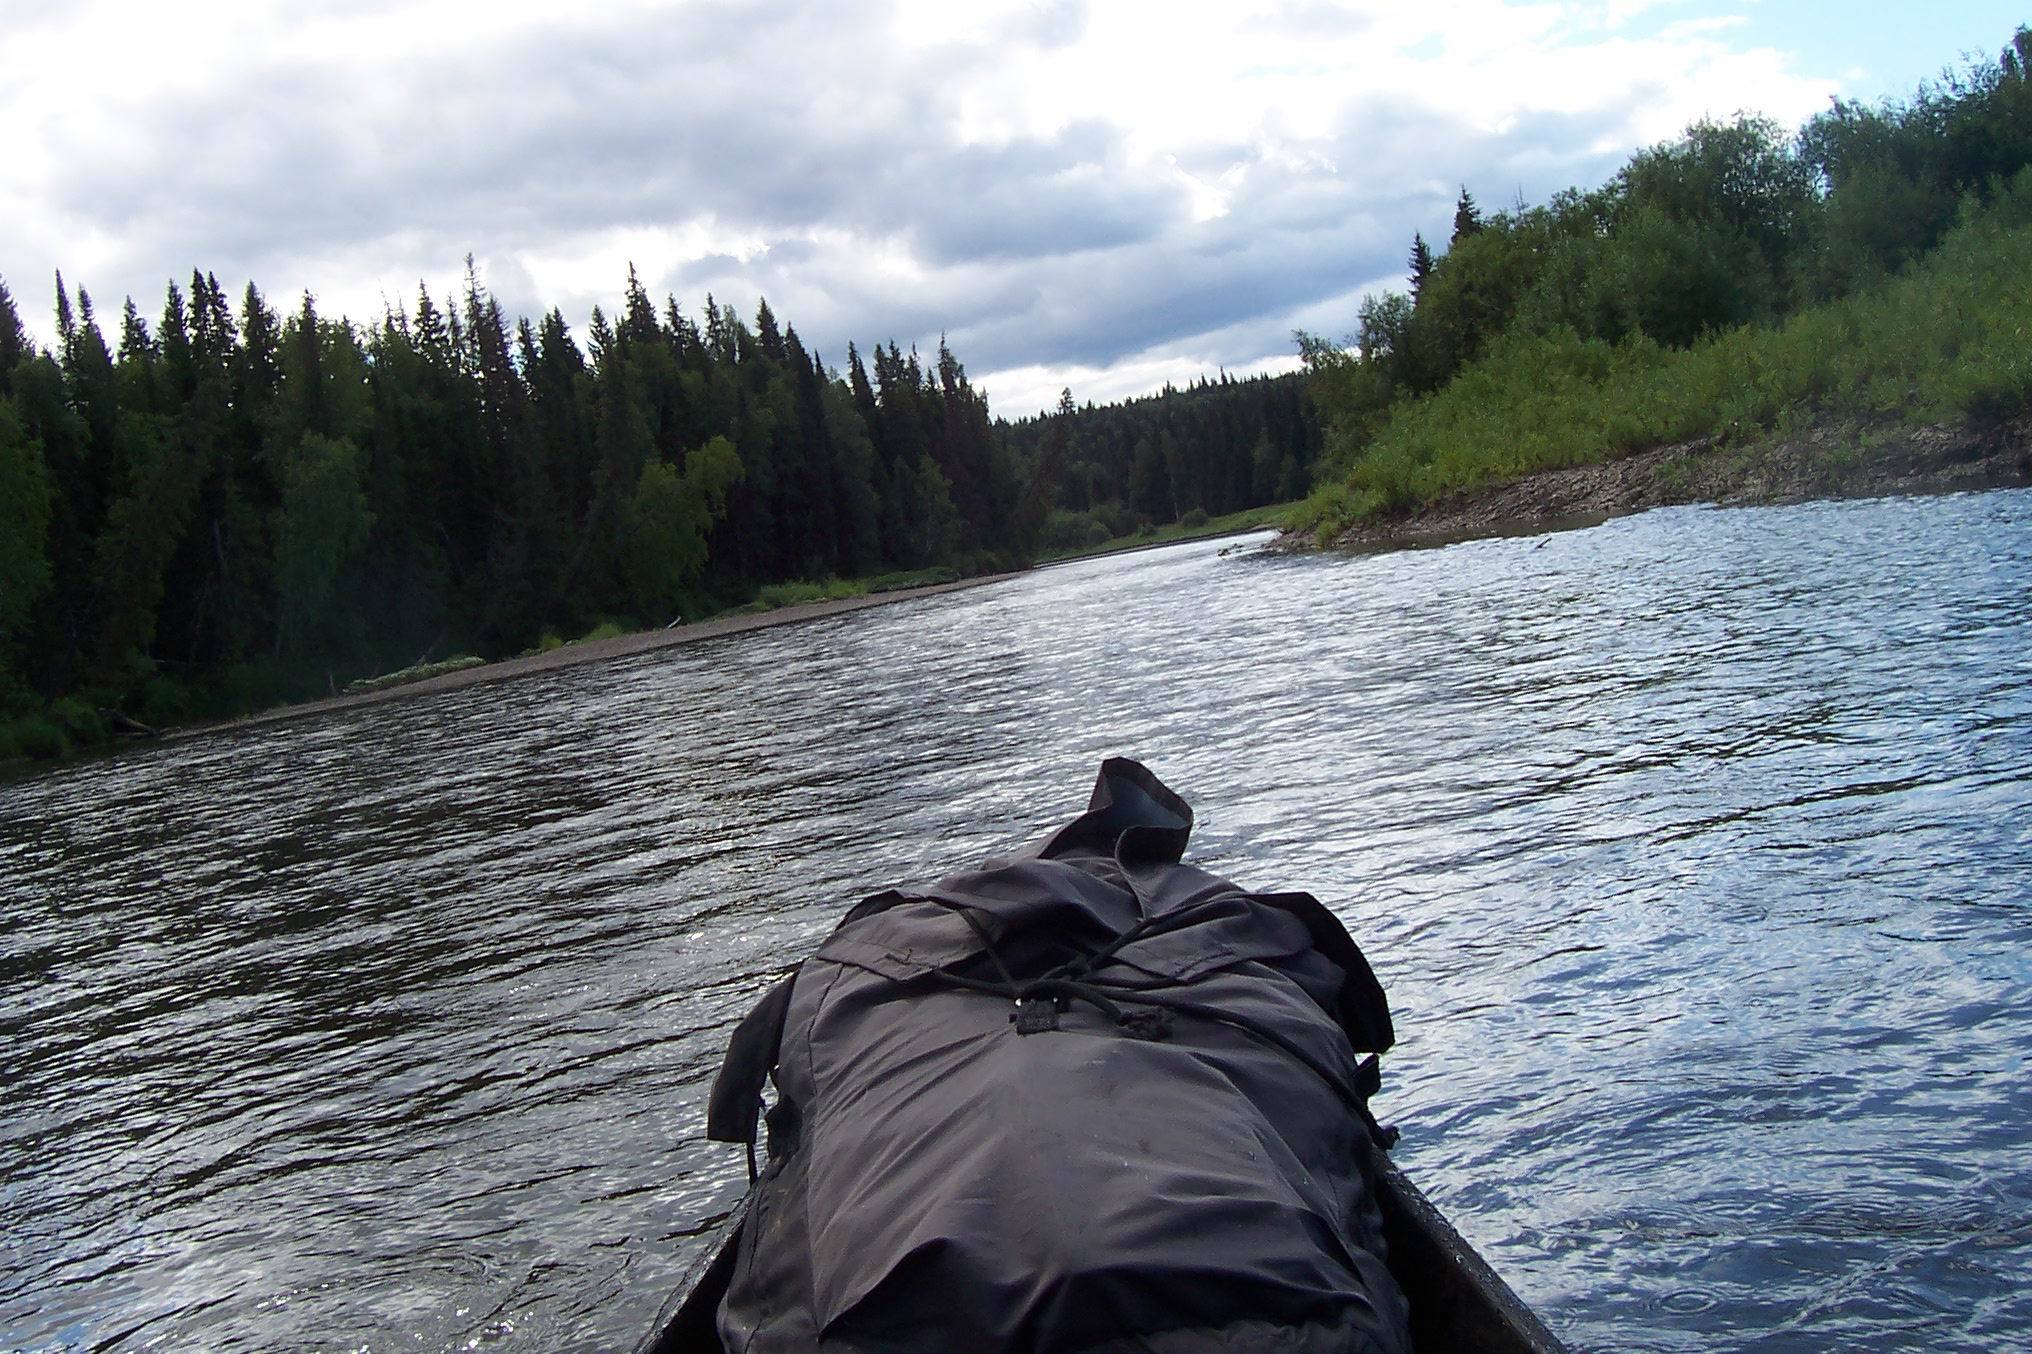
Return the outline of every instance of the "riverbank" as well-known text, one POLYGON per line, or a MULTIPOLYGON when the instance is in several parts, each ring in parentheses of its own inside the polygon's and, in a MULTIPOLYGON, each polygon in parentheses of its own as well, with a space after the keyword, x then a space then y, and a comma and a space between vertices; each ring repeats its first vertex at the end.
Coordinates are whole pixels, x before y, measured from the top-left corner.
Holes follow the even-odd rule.
POLYGON ((1730 506, 1945 492, 2032 485, 2032 414, 2009 420, 1972 420, 1916 427, 1850 421, 1824 423, 1797 434, 1738 444, 1705 438, 1658 447, 1604 462, 1540 471, 1513 480, 1487 484, 1405 510, 1367 518, 1324 538, 1310 532, 1287 532, 1272 548, 1291 550, 1322 548, 1372 550, 1435 545, 1468 538, 1583 526, 1656 507, 1703 503, 1730 506))
MULTIPOLYGON (((486 663, 479 663, 411 681, 282 706, 240 717, 166 730, 164 737, 187 737, 351 708, 414 695, 436 693, 619 658, 728 635, 815 620, 890 603, 943 594, 1016 578, 1020 572, 1006 572, 873 593, 800 602, 759 612, 733 612, 666 629, 612 635, 486 663)), ((1119 538, 1082 551, 1040 559, 1037 568, 1199 540, 1277 528, 1281 514, 1296 506, 1290 503, 1235 513, 1187 526, 1173 525, 1145 535, 1119 538)))
POLYGON ((746 632, 818 620, 858 610, 963 590, 1015 578, 1017 573, 1000 573, 883 592, 798 603, 760 612, 734 612, 671 628, 614 635, 458 669, 407 683, 287 705, 233 719, 171 729, 163 735, 171 740, 276 723, 294 718, 356 708, 419 695, 438 693, 621 658, 746 632))

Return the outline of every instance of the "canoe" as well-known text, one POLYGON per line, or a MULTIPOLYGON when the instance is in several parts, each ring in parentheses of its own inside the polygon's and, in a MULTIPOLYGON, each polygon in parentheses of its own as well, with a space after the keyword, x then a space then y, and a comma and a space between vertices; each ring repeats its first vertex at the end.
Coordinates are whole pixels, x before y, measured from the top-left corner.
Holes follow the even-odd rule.
MULTIPOLYGON (((1420 1354, 1562 1354, 1566 1348, 1390 1159, 1376 1152, 1376 1177, 1390 1269, 1408 1298, 1413 1349, 1420 1354)), ((717 1310, 732 1275, 747 1204, 746 1197, 715 1228, 706 1247, 682 1275, 635 1354, 724 1354, 716 1323, 717 1310)))
POLYGON ((813 1293, 864 1284, 831 1319, 840 1338, 934 1350, 968 1340, 1051 1348, 1139 1345, 1144 1335, 1173 1331, 1201 1345, 1276 1336, 1310 1349, 1361 1343, 1428 1354, 1554 1354, 1562 1345, 1382 1151, 1395 1138, 1368 1110, 1394 1033, 1382 987, 1341 920, 1309 893, 1254 893, 1182 862, 1193 811, 1140 762, 1105 760, 1085 813, 1024 852, 907 892, 891 889, 858 902, 824 945, 766 993, 738 1026, 707 1103, 707 1137, 754 1149, 766 1100, 772 1168, 749 1194, 761 1224, 749 1243, 784 1235, 809 1250, 759 1256, 741 1242, 748 1201, 723 1220, 637 1347, 644 1354, 714 1354, 723 1310, 730 1339, 811 1329, 825 1322, 813 1293), (1408 1333, 1386 1293, 1385 1265, 1408 1302, 1408 1333), (1377 1199, 1381 1235, 1366 1208, 1329 1226, 1368 1191, 1377 1199), (1219 1242, 1202 1245, 1194 1220, 1219 1218, 1219 1242), (1057 1251, 1037 1238, 1074 1234, 1078 1218, 1095 1222, 1057 1251), (1053 1265, 1060 1285, 1038 1301, 1040 1267, 1053 1265), (1008 1108, 1023 1125, 1015 1132, 986 1105, 1008 1108))

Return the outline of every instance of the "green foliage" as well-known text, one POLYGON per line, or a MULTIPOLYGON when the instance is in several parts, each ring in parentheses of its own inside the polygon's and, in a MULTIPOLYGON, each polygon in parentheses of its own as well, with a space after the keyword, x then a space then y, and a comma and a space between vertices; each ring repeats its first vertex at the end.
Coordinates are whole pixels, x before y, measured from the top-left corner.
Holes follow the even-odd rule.
POLYGON ((1102 545, 1116 534, 1104 523, 1091 514, 1069 512, 1063 509, 1054 509, 1040 529, 1037 539, 1039 549, 1047 555, 1070 553, 1102 545))
POLYGON ((51 581, 47 549, 52 507, 52 493, 40 443, 28 435, 11 401, 0 397, 0 675, 4 675, 11 649, 51 581))
POLYGON ((183 449, 169 442, 160 421, 146 415, 121 419, 121 452, 128 465, 128 487, 111 505, 96 543, 94 577, 98 595, 98 673, 101 680, 120 685, 153 668, 151 651, 170 568, 185 533, 199 487, 199 463, 183 449))
POLYGON ((17 718, 0 725, 0 762, 17 758, 29 758, 39 760, 54 760, 69 754, 70 742, 61 726, 47 717, 32 715, 17 718))
POLYGON ((315 664, 345 661, 358 650, 366 620, 357 584, 359 565, 375 519, 361 482, 365 457, 351 440, 306 431, 285 461, 281 502, 275 528, 275 573, 277 600, 276 653, 315 664))
POLYGON ((708 535, 715 521, 725 516, 730 490, 745 477, 742 464, 728 439, 717 436, 688 457, 684 471, 658 460, 643 465, 625 518, 634 604, 642 614, 657 615, 681 609, 688 590, 698 580, 706 563, 708 535))
POLYGON ((934 458, 927 453, 920 457, 909 481, 911 513, 916 525, 911 538, 911 553, 918 561, 927 562, 951 556, 957 550, 960 540, 961 520, 951 494, 951 483, 934 458))
POLYGON ((628 508, 626 524, 629 559, 637 608, 653 616, 677 607, 683 587, 703 567, 706 557, 706 527, 696 496, 688 493, 680 471, 666 463, 654 460, 642 466, 635 491, 628 508))
POLYGON ((937 566, 921 570, 893 571, 872 576, 864 580, 867 592, 871 594, 912 589, 957 581, 961 576, 958 570, 947 566, 937 566))
POLYGON ((1640 152, 1600 191, 1559 193, 1548 206, 1481 220, 1464 193, 1449 254, 1425 264, 1414 249, 1414 294, 1366 298, 1352 348, 1299 335, 1309 391, 1327 418, 1326 477, 1293 520, 1328 535, 1347 523, 1538 469, 1596 461, 1677 440, 1798 429, 1825 412, 1872 418, 2005 417, 2026 407, 2026 232, 2032 224, 2032 30, 2021 30, 2002 60, 1924 89, 1911 104, 1869 109, 1840 102, 1791 139, 1765 118, 1696 122, 1680 139, 1640 152), (1848 299, 1799 310, 1811 297, 1848 299))
POLYGON ((1767 307, 1774 275, 1746 238, 1725 227, 1710 226, 1647 204, 1628 211, 1615 233, 1602 243, 1582 293, 1587 335, 1613 341, 1640 334, 1668 346, 1686 347, 1706 333, 1748 322, 1767 307))
POLYGON ((637 627, 631 622, 622 618, 608 617, 600 620, 590 629, 568 644, 583 644, 597 642, 625 635, 634 632, 637 627))
POLYGON ((1875 291, 1807 310, 1776 326, 1745 326, 1708 336, 1682 352, 1668 349, 1641 334, 1613 343, 1563 330, 1506 335, 1484 361, 1469 367, 1435 397, 1396 406, 1388 423, 1339 480, 1317 491, 1294 517, 1297 528, 1332 534, 1357 520, 1539 470, 1611 459, 1638 449, 1711 436, 1738 438, 1797 426, 1817 414, 1926 421, 2014 416, 2032 407, 2032 222, 2032 170, 2027 171, 1910 273, 1875 291))
POLYGON ((97 746, 112 741, 112 726, 92 701, 82 696, 67 696, 54 701, 50 707, 50 715, 64 731, 68 742, 74 745, 97 746))
POLYGON ((121 314, 117 359, 98 329, 89 295, 58 282, 58 342, 52 358, 33 355, 9 294, 0 286, 0 424, 0 701, 21 693, 6 664, 33 675, 42 699, 97 684, 104 702, 167 721, 222 714, 334 689, 345 677, 420 663, 463 649, 499 656, 583 630, 600 616, 696 614, 777 581, 919 569, 923 580, 1002 565, 1025 549, 1013 509, 1030 476, 947 346, 929 363, 888 343, 871 378, 851 348, 849 377, 832 373, 764 303, 751 329, 708 296, 702 325, 670 302, 660 315, 632 270, 618 319, 595 314, 588 360, 558 312, 512 325, 470 268, 461 294, 440 300, 425 292, 369 330, 322 316, 308 294, 285 321, 248 285, 236 318, 217 279, 202 271, 171 287, 153 330, 132 304, 121 314))
POLYGON ((1798 157, 1818 178, 1827 198, 1819 232, 1809 234, 1810 255, 1801 273, 1816 296, 1840 295, 1902 269, 1935 247, 1953 226, 1964 197, 1988 201, 2032 161, 2032 82, 2026 64, 2032 52, 2032 28, 2020 28, 1998 63, 1980 64, 1922 87, 1911 100, 1873 108, 1842 99, 1807 124, 1798 137, 1798 157))
POLYGON ((767 585, 760 589, 747 610, 761 612, 788 606, 854 598, 867 595, 871 591, 869 581, 831 578, 817 582, 797 580, 767 585))
POLYGON ((141 722, 157 729, 183 724, 196 717, 200 707, 200 696, 189 684, 165 676, 157 675, 148 679, 142 687, 137 717, 141 722))
POLYGON ((1650 212, 1722 239, 1740 242, 1739 259, 1779 277, 1816 205, 1813 167, 1797 154, 1789 136, 1770 118, 1739 116, 1730 122, 1697 121, 1677 140, 1638 153, 1619 174, 1615 185, 1624 212, 1650 212))
POLYGON ((1500 216, 1459 240, 1438 263, 1422 291, 1404 335, 1398 340, 1403 356, 1399 384, 1421 392, 1436 388, 1460 367, 1479 358, 1491 341, 1505 329, 1536 278, 1543 257, 1547 223, 1541 216, 1519 221, 1500 216))

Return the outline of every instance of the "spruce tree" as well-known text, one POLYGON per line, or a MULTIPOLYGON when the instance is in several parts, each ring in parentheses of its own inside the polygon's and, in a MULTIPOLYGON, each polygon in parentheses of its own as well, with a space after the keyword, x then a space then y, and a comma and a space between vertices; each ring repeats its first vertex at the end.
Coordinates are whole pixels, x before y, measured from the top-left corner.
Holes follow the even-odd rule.
POLYGON ((60 269, 55 271, 54 279, 55 291, 55 319, 58 341, 57 356, 68 375, 73 361, 73 349, 76 339, 76 323, 67 290, 60 269))
POLYGON ((177 404, 188 399, 196 385, 196 366, 186 302, 176 283, 172 281, 167 287, 163 314, 158 324, 156 337, 167 384, 177 404))
POLYGON ((1420 233, 1415 233, 1409 260, 1409 275, 1411 294, 1415 304, 1432 272, 1434 264, 1433 254, 1420 233))
POLYGON ((765 298, 760 298, 758 304, 755 325, 756 338, 761 350, 780 363, 788 361, 789 356, 785 339, 779 328, 778 323, 765 298))
POLYGON ((5 284, 4 279, 0 279, 0 399, 12 391, 12 377, 15 368, 32 354, 32 346, 20 319, 17 307, 5 284))
MULTIPOLYGON (((53 496, 40 442, 29 435, 11 402, 0 393, 0 701, 11 695, 24 638, 52 576, 48 547, 52 518, 53 496)), ((0 307, 11 307, 0 289, 0 307)), ((4 330, 6 315, 0 312, 0 330, 4 330)))
POLYGON ((647 346, 656 343, 662 338, 654 306, 640 282, 633 262, 628 265, 624 307, 617 328, 617 338, 625 345, 647 346))
POLYGON ((1449 246, 1450 250, 1463 240, 1479 232, 1483 227, 1481 214, 1472 196, 1463 184, 1457 202, 1449 246))

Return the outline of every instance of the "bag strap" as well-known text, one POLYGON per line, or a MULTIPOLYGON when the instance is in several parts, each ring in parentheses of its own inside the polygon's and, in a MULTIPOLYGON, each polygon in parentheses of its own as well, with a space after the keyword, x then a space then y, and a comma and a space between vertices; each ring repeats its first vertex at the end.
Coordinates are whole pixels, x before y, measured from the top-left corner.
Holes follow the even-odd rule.
POLYGON ((736 1028, 710 1093, 707 1108, 707 1138, 716 1141, 747 1144, 752 1154, 763 1104, 763 1093, 769 1074, 778 1062, 780 1045, 797 971, 792 972, 773 986, 736 1028))

